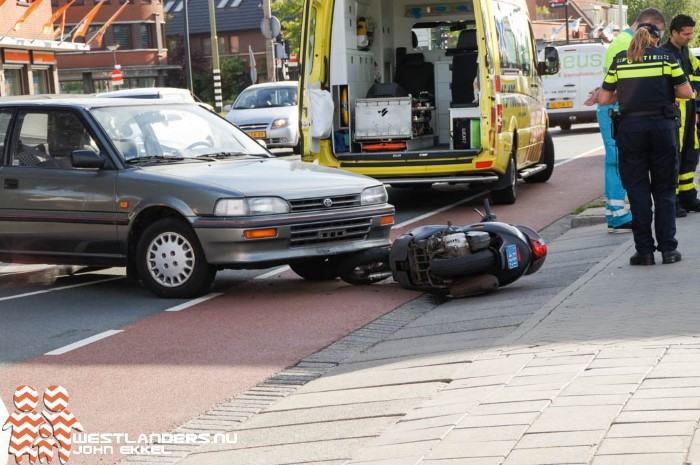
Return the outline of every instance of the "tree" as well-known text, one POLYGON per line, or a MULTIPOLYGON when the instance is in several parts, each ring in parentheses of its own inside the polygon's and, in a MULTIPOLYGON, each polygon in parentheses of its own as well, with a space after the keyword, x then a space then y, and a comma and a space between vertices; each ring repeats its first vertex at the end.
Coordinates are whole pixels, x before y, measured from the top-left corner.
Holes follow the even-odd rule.
POLYGON ((290 40, 291 44, 290 49, 291 53, 299 54, 301 38, 301 34, 303 10, 303 0, 274 0, 271 6, 273 13, 280 21, 283 26, 282 35, 285 40, 290 40))

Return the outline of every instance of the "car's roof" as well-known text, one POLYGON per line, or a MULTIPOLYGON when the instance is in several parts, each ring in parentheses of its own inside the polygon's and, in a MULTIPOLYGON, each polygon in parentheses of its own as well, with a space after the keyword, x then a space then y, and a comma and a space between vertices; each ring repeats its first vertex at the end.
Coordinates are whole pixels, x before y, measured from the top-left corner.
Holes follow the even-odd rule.
POLYGON ((187 98, 189 100, 193 101, 195 100, 191 93, 188 89, 169 87, 149 87, 145 88, 139 88, 125 89, 99 93, 94 96, 99 97, 119 97, 142 96, 175 96, 187 98))
POLYGON ((87 108, 146 105, 198 105, 194 102, 183 102, 164 99, 160 99, 155 102, 151 99, 127 98, 112 98, 94 97, 89 95, 79 94, 46 94, 44 95, 32 95, 0 97, 0 106, 11 104, 12 105, 40 105, 55 106, 57 105, 87 108))
POLYGON ((276 82, 269 82, 251 85, 244 90, 253 89, 265 88, 278 87, 298 87, 298 81, 278 81, 276 82))

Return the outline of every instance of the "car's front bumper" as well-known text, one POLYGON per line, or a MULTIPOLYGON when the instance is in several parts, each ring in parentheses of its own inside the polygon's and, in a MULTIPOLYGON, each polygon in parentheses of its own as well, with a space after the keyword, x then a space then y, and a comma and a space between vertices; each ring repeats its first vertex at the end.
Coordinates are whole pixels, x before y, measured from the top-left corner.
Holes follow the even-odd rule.
POLYGON ((251 268, 262 268, 290 262, 300 259, 336 255, 389 245, 391 224, 382 224, 381 219, 395 214, 393 206, 387 204, 376 207, 351 209, 351 211, 334 211, 260 217, 235 218, 197 218, 193 223, 196 232, 208 261, 212 265, 224 268, 242 269, 251 268), (245 231, 265 229, 277 229, 274 237, 258 239, 246 239, 245 231))

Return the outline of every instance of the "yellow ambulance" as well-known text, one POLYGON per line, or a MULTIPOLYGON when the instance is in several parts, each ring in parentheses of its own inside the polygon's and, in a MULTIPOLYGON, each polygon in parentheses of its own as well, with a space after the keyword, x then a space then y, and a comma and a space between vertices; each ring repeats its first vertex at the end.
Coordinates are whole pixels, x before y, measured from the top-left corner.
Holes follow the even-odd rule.
POLYGON ((548 124, 541 76, 558 73, 559 63, 556 48, 545 49, 543 62, 539 63, 526 3, 522 0, 419 1, 413 0, 305 0, 302 38, 300 119, 304 141, 303 160, 371 176, 393 186, 428 186, 435 183, 478 184, 490 190, 494 203, 508 204, 516 202, 518 180, 545 182, 550 178, 554 165, 554 151, 548 124))

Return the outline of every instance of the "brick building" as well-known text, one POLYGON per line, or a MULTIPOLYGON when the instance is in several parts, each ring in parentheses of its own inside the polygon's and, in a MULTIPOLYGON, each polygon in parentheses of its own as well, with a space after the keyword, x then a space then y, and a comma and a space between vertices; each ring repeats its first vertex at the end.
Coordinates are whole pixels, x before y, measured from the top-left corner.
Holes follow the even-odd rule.
MULTIPOLYGON (((168 55, 165 40, 165 21, 162 0, 128 0, 128 4, 123 11, 106 30, 101 46, 95 41, 89 42, 90 50, 61 54, 58 58, 59 79, 61 92, 89 93, 113 89, 111 74, 116 65, 120 66, 124 77, 122 88, 157 86, 164 85, 167 70, 179 67, 168 65, 168 55)), ((65 33, 65 41, 71 41, 69 33, 97 4, 98 0, 77 0, 67 11, 65 33)), ((103 0, 103 5, 95 16, 86 35, 87 41, 116 13, 126 0, 103 0)), ((54 9, 59 8, 71 0, 51 0, 54 9)))
MULTIPOLYGON (((260 81, 268 80, 266 74, 265 40, 260 30, 263 14, 261 0, 214 0, 219 56, 223 58, 234 56, 240 56, 247 59, 249 52, 249 44, 254 53, 260 81)), ((192 55, 200 53, 211 61, 211 37, 208 1, 188 2, 190 47, 192 55)), ((184 16, 184 0, 166 0, 164 9, 167 16, 167 33, 170 43, 170 48, 175 50, 175 44, 183 39, 185 33, 184 16)))
POLYGON ((50 26, 45 32, 44 27, 51 19, 52 15, 51 3, 47 0, 35 5, 24 0, 8 0, 0 4, 0 96, 23 95, 42 93, 56 93, 59 88, 57 57, 63 52, 75 52, 85 50, 86 45, 54 40, 50 26), (26 15, 26 20, 22 20, 26 15))

